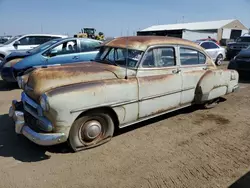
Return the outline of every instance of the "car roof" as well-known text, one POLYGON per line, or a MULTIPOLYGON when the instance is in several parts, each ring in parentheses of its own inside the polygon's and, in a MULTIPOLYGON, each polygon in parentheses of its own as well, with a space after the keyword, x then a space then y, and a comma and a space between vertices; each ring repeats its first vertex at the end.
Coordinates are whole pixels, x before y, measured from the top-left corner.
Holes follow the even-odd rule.
POLYGON ((27 34, 17 35, 15 35, 19 37, 24 36, 38 36, 36 35, 43 36, 47 36, 58 37, 67 38, 68 36, 67 35, 53 34, 43 34, 39 33, 41 34, 37 33, 33 34, 35 33, 31 34, 27 34))
POLYGON ((154 45, 166 45, 170 44, 175 45, 175 44, 180 45, 185 45, 197 48, 203 51, 205 51, 199 45, 192 41, 187 40, 179 38, 162 36, 129 36, 127 37, 118 37, 110 41, 104 43, 104 46, 115 47, 125 48, 143 51, 146 51, 147 48, 154 45))
POLYGON ((103 41, 89 38, 84 38, 72 37, 68 37, 62 40, 68 41, 66 40, 72 40, 77 39, 83 41, 95 41, 101 43, 103 43, 103 41))

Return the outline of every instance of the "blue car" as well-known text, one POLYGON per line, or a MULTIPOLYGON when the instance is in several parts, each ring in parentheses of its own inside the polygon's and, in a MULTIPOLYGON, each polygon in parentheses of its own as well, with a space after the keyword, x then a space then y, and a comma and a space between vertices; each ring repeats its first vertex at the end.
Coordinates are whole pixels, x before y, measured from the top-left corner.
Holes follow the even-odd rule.
POLYGON ((9 82, 16 82, 16 76, 22 76, 25 71, 32 68, 52 66, 70 63, 83 62, 89 61, 95 58, 95 57, 98 52, 98 48, 102 43, 102 41, 86 38, 67 38, 65 39, 56 39, 43 44, 38 47, 26 52, 16 52, 6 57, 2 66, 1 67, 1 76, 4 81, 9 82))

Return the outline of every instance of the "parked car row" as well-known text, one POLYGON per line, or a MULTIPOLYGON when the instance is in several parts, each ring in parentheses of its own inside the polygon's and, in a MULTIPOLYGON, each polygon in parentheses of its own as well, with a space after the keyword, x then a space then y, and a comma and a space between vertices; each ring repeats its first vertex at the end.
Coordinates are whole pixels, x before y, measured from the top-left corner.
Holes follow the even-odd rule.
POLYGON ((36 68, 41 67, 46 67, 65 64, 66 63, 70 63, 88 61, 95 58, 98 51, 95 49, 103 42, 97 40, 85 38, 61 38, 57 39, 51 40, 33 49, 29 50, 25 52, 14 52, 7 56, 5 58, 3 62, 0 66, 2 79, 7 82, 17 82, 17 76, 22 76, 27 70, 36 68))
MULTIPOLYGON (((201 46, 193 42, 177 38, 154 36, 134 36, 132 37, 119 37, 98 46, 96 55, 93 61, 86 62, 78 55, 83 51, 84 42, 77 39, 63 39, 59 49, 56 41, 51 47, 41 50, 37 58, 28 60, 30 64, 37 62, 39 58, 52 58, 56 55, 62 53, 64 47, 71 50, 57 59, 57 66, 41 66, 22 75, 17 78, 19 85, 22 89, 21 101, 13 100, 8 114, 14 120, 16 133, 23 135, 36 144, 49 146, 67 142, 74 151, 92 148, 107 142, 111 139, 116 128, 123 128, 134 124, 178 109, 197 104, 207 108, 213 108, 218 102, 220 97, 238 90, 238 80, 239 76, 237 71, 217 69, 213 59, 201 46), (75 49, 81 62, 75 63, 69 63, 76 55, 67 56, 72 50, 68 45, 68 40, 77 42, 75 49)), ((17 70, 23 64, 19 61, 14 66, 17 70)))
POLYGON ((5 57, 11 53, 11 52, 18 51, 26 51, 36 47, 44 43, 53 39, 60 38, 65 38, 68 36, 61 35, 43 34, 29 34, 27 35, 19 35, 14 37, 10 39, 2 45, 0 47, 0 64, 1 64, 5 57))

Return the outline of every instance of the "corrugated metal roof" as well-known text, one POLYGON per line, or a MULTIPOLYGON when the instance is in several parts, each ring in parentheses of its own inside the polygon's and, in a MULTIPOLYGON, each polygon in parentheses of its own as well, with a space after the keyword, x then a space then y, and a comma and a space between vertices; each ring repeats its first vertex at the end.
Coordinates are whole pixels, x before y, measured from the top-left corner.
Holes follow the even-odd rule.
POLYGON ((184 23, 177 24, 161 25, 155 25, 142 30, 140 31, 153 31, 170 30, 185 30, 183 29, 190 30, 207 30, 218 29, 234 21, 236 21, 236 19, 231 19, 229 20, 211 21, 202 22, 184 23))

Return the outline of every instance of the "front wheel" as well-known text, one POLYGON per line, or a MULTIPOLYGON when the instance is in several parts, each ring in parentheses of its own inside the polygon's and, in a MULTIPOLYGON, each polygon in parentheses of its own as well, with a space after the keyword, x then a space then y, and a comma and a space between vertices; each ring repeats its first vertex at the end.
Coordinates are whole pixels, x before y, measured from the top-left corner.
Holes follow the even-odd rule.
POLYGON ((82 150, 92 148, 98 146, 107 142, 111 139, 114 133, 114 124, 112 119, 108 113, 95 111, 97 112, 90 112, 79 118, 74 122, 70 131, 69 138, 69 143, 72 149, 76 152, 80 150, 82 150))
POLYGON ((218 98, 214 99, 211 100, 206 102, 203 106, 205 109, 210 109, 216 107, 219 103, 220 99, 218 98))
POLYGON ((223 60, 223 55, 221 54, 219 54, 216 59, 216 62, 215 62, 217 66, 220 66, 222 64, 223 60))
POLYGON ((0 56, 0 67, 3 62, 4 60, 4 58, 0 56))

